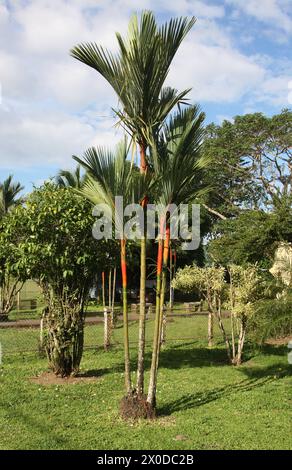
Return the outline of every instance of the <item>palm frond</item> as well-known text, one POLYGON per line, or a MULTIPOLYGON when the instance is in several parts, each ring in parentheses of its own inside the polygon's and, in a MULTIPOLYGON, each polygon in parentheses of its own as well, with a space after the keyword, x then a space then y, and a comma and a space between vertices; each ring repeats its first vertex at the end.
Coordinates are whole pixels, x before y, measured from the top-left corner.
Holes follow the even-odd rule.
POLYGON ((179 93, 175 90, 170 88, 163 88, 172 61, 182 41, 196 21, 194 17, 173 19, 159 27, 152 12, 143 11, 140 17, 133 15, 130 21, 126 38, 117 33, 118 52, 115 54, 94 43, 79 44, 70 51, 71 55, 78 60, 93 68, 106 79, 115 91, 121 104, 121 108, 116 112, 121 124, 138 143, 148 144, 153 132, 158 132, 161 125, 173 108, 178 105, 186 102, 186 96, 189 90, 179 93))
POLYGON ((74 172, 72 172, 68 170, 60 170, 58 174, 55 179, 56 179, 56 183, 59 187, 66 188, 66 187, 77 188, 77 189, 82 187, 86 179, 86 174, 82 175, 80 169, 81 171, 80 165, 77 165, 77 166, 74 172))
POLYGON ((25 188, 18 182, 13 184, 13 175, 9 175, 7 179, 2 183, 0 183, 0 214, 4 215, 15 206, 23 202, 23 198, 18 197, 19 193, 25 188))

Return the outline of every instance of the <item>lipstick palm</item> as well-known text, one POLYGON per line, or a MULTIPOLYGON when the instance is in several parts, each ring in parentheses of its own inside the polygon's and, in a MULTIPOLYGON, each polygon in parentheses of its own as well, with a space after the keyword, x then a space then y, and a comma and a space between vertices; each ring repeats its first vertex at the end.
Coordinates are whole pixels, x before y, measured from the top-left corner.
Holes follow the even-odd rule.
POLYGON ((147 163, 145 154, 149 135, 160 128, 163 122, 173 108, 184 99, 189 89, 179 93, 174 88, 164 87, 171 63, 181 43, 195 22, 195 18, 176 18, 158 27, 153 12, 145 11, 141 14, 140 23, 136 14, 132 16, 129 24, 127 37, 125 39, 117 32, 118 52, 114 54, 108 50, 94 43, 79 44, 71 50, 71 56, 93 68, 107 80, 117 94, 122 109, 115 110, 122 124, 133 139, 139 144, 141 153, 141 167, 146 169, 147 163))
MULTIPOLYGON (((87 43, 78 45, 71 50, 71 56, 91 67, 104 77, 114 90, 118 97, 121 109, 114 110, 122 126, 131 137, 134 143, 138 145, 140 154, 140 171, 144 174, 147 170, 149 157, 147 151, 151 137, 158 134, 161 127, 171 111, 177 105, 183 103, 189 90, 179 92, 173 88, 164 86, 172 61, 182 41, 195 23, 195 18, 176 18, 158 27, 153 12, 143 11, 139 20, 137 15, 133 15, 129 23, 128 34, 125 39, 117 32, 118 52, 114 54, 96 43, 87 43)), ((140 310, 137 385, 138 395, 142 395, 144 388, 145 321, 146 245, 146 234, 141 238, 140 289, 140 310)), ((146 207, 148 199, 144 198, 141 203, 143 208, 146 207)))
POLYGON ((160 229, 158 241, 156 300, 156 310, 151 367, 147 401, 151 409, 155 408, 157 376, 161 332, 163 315, 163 304, 166 284, 169 247, 169 215, 168 210, 171 204, 189 204, 205 190, 202 185, 200 174, 202 169, 208 165, 208 160, 201 155, 200 150, 204 133, 203 128, 204 115, 197 106, 192 106, 177 113, 169 120, 160 136, 156 146, 153 144, 152 160, 155 172, 159 179, 159 192, 157 203, 166 208, 166 212, 160 213, 160 229))
POLYGON ((73 158, 86 169, 88 176, 82 188, 79 192, 88 199, 95 204, 103 204, 104 214, 114 222, 116 233, 119 232, 120 242, 121 266, 123 297, 124 344, 125 364, 125 383, 127 395, 131 395, 132 391, 132 385, 130 365, 129 339, 128 318, 127 293, 127 271, 126 248, 126 238, 123 232, 123 216, 116 207, 116 196, 122 196, 125 205, 135 202, 143 198, 148 187, 148 177, 143 175, 133 175, 133 172, 129 171, 130 163, 126 160, 128 149, 125 141, 118 145, 115 153, 103 148, 91 148, 84 153, 83 159, 76 157, 73 158))

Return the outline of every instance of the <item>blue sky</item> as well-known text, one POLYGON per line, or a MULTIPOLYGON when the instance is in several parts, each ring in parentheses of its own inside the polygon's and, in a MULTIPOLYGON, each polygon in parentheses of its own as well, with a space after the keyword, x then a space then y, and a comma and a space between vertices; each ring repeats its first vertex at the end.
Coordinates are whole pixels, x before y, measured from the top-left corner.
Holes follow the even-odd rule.
POLYGON ((33 182, 38 185, 45 179, 56 174, 59 168, 70 168, 74 166, 71 155, 80 153, 91 145, 114 145, 122 135, 113 127, 115 122, 110 109, 118 102, 111 89, 97 73, 69 57, 68 51, 74 44, 84 41, 95 41, 112 49, 116 47, 114 31, 125 33, 130 13, 142 9, 152 9, 161 22, 173 16, 195 15, 198 21, 182 46, 174 62, 167 81, 179 89, 192 87, 191 100, 200 103, 207 116, 207 121, 220 122, 237 114, 259 111, 269 114, 280 112, 282 108, 289 107, 289 81, 292 89, 292 64, 291 60, 292 40, 292 0, 141 0, 137 2, 130 0, 0 0, 0 82, 2 90, 0 108, 0 182, 11 172, 29 190, 33 182))

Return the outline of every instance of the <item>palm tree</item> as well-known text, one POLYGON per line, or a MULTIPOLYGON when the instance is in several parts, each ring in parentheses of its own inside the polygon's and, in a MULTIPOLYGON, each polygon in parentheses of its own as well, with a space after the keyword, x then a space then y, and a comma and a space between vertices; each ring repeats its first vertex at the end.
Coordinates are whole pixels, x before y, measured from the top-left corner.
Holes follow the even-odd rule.
MULTIPOLYGON (((114 153, 101 147, 88 149, 84 154, 83 159, 74 156, 73 158, 84 167, 88 174, 87 179, 83 187, 79 192, 88 199, 95 204, 99 204, 103 203, 113 215, 116 227, 121 230, 121 222, 118 218, 115 208, 115 196, 128 195, 131 181, 130 174, 125 171, 126 167, 125 163, 127 155, 127 149, 125 143, 118 145, 116 153, 114 153)), ((128 320, 127 295, 127 274, 126 251, 126 240, 122 237, 120 241, 121 257, 122 289, 123 287, 123 311, 124 333, 125 374, 125 383, 127 394, 130 394, 132 389, 130 363, 128 320)), ((111 217, 110 213, 106 214, 111 217)))
POLYGON ((116 209, 115 200, 115 196, 123 196, 124 204, 128 204, 139 200, 144 197, 146 189, 148 189, 148 176, 133 175, 129 170, 129 166, 126 160, 128 151, 126 140, 118 145, 116 152, 113 153, 103 148, 92 148, 86 151, 82 160, 76 156, 73 158, 86 169, 88 176, 82 189, 78 192, 95 204, 103 203, 109 212, 108 216, 113 216, 116 231, 119 231, 121 237, 120 242, 123 301, 124 341, 125 365, 125 384, 128 397, 132 394, 132 385, 130 365, 128 319, 127 296, 127 272, 126 249, 126 239, 123 233, 122 221, 120 215, 116 209))
POLYGON ((23 198, 17 197, 24 188, 19 182, 15 183, 12 183, 13 175, 9 175, 7 179, 2 183, 0 183, 0 215, 2 216, 6 214, 15 206, 23 202, 23 198))
MULTIPOLYGON (((196 105, 175 113, 165 125, 156 144, 152 145, 152 156, 153 164, 159 183, 159 192, 157 203, 168 209, 171 204, 187 204, 193 201, 204 189, 201 182, 200 171, 208 165, 208 160, 200 154, 200 149, 203 138, 203 127, 204 115, 196 105)), ((158 364, 163 314, 163 307, 167 275, 167 268, 169 249, 169 215, 167 212, 160 215, 160 229, 158 243, 156 297, 156 310, 150 378, 147 400, 150 408, 154 408, 156 403, 156 391, 158 364)))
MULTIPOLYGON (((196 21, 194 17, 173 19, 159 27, 152 12, 146 11, 141 13, 140 23, 137 15, 133 15, 129 24, 127 39, 123 38, 120 34, 116 34, 118 45, 118 53, 114 54, 95 43, 87 43, 78 45, 71 50, 71 56, 93 68, 107 80, 117 94, 122 108, 115 111, 121 125, 131 137, 134 144, 138 144, 140 155, 140 173, 147 173, 148 163, 147 149, 153 136, 157 135, 164 121, 175 106, 183 103, 189 90, 185 90, 179 94, 174 88, 164 86, 171 63, 181 43, 196 21)), ((140 289, 140 310, 137 382, 137 389, 138 395, 142 396, 144 388, 145 323, 146 243, 146 233, 141 240, 140 289)), ((141 203, 144 209, 147 204, 147 196, 141 203)))
POLYGON ((86 179, 86 174, 82 176, 80 169, 80 165, 77 165, 76 169, 72 172, 68 170, 60 170, 56 178, 56 182, 59 187, 70 187, 78 189, 81 189, 86 179))
POLYGON ((189 90, 179 93, 174 88, 164 87, 171 63, 182 41, 195 22, 195 18, 185 18, 173 19, 159 27, 152 12, 145 11, 141 13, 140 23, 136 14, 132 16, 129 25, 127 38, 123 39, 120 34, 116 33, 118 44, 118 52, 114 54, 95 43, 87 43, 78 45, 71 50, 71 56, 93 68, 107 80, 118 96, 122 109, 115 111, 122 124, 133 140, 139 144, 141 152, 141 167, 146 169, 146 150, 149 137, 153 131, 157 132, 173 107, 182 102, 189 90))

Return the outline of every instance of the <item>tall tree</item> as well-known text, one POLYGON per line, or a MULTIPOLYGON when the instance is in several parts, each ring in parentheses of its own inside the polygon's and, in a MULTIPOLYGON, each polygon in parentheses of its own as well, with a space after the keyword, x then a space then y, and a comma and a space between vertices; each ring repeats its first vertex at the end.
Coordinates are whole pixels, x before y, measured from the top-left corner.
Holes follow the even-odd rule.
MULTIPOLYGON (((123 38, 119 33, 116 34, 118 45, 118 52, 114 54, 95 43, 89 43, 78 45, 71 50, 72 56, 93 68, 106 79, 118 96, 122 108, 115 111, 120 123, 131 137, 134 143, 138 144, 140 153, 140 169, 142 173, 146 172, 148 165, 147 148, 153 135, 157 135, 164 121, 175 106, 183 103, 189 90, 180 93, 173 88, 164 86, 171 63, 182 41, 195 23, 195 17, 172 19, 159 27, 152 12, 145 11, 141 13, 140 23, 137 15, 133 15, 129 25, 127 38, 123 38)), ((141 238, 140 287, 140 308, 139 341, 137 380, 137 389, 138 395, 143 395, 144 387, 145 322, 146 247, 146 234, 141 238)), ((147 197, 141 202, 144 209, 147 203, 147 197)))
POLYGON ((284 109, 280 114, 268 117, 260 113, 249 114, 234 117, 233 122, 225 121, 220 125, 211 124, 207 128, 207 137, 204 144, 204 153, 212 158, 213 162, 212 166, 205 175, 205 179, 213 189, 202 202, 215 220, 219 218, 224 219, 237 216, 243 210, 270 210, 279 204, 282 197, 291 197, 292 167, 292 112, 284 109))
POLYGON ((147 401, 151 408, 155 408, 156 402, 156 392, 157 376, 163 315, 163 306, 167 275, 167 265, 169 250, 169 223, 171 219, 170 204, 178 205, 193 202, 205 189, 202 183, 202 170, 208 166, 209 160, 200 153, 204 132, 203 127, 204 115, 196 105, 175 113, 165 126, 159 137, 157 144, 153 143, 152 150, 153 165, 159 184, 159 190, 157 194, 157 203, 167 210, 160 214, 157 263, 156 306, 155 328, 153 342, 152 359, 147 401))
POLYGON ((213 259, 226 265, 230 263, 245 264, 251 262, 258 262, 265 267, 270 267, 276 249, 280 241, 291 241, 292 171, 292 111, 284 110, 280 113, 269 118, 261 113, 249 114, 235 117, 233 122, 225 121, 220 126, 210 125, 207 129, 207 137, 204 144, 204 153, 214 161, 204 178, 213 188, 203 201, 212 219, 213 225, 211 233, 208 253, 213 259))

